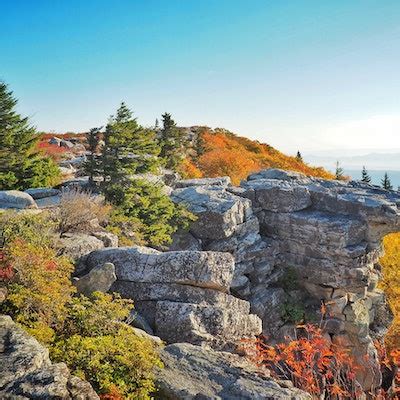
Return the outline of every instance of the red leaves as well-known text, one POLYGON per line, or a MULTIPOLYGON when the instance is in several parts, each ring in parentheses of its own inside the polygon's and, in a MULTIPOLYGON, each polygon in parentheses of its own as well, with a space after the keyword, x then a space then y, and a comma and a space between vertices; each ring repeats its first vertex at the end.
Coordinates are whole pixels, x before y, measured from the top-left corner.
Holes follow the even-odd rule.
POLYGON ((6 255, 2 252, 0 250, 0 281, 9 281, 13 278, 15 274, 14 270, 12 266, 7 259, 6 255))

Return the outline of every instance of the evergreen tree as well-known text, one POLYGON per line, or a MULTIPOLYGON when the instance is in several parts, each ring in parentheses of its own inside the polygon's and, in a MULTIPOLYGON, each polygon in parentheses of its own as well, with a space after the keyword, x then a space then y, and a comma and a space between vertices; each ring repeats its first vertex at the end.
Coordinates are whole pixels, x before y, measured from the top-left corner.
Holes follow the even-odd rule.
POLYGON ((150 182, 138 174, 154 173, 159 165, 158 155, 160 150, 157 144, 154 130, 146 129, 139 125, 126 105, 122 103, 115 117, 111 117, 104 133, 104 144, 99 164, 99 174, 103 179, 100 188, 106 199, 115 206, 110 223, 111 228, 125 240, 129 241, 132 237, 143 238, 147 244, 158 246, 171 241, 171 234, 179 228, 185 227, 194 216, 180 205, 175 205, 169 197, 164 193, 162 186, 150 182))
POLYGON ((362 182, 369 183, 371 182, 371 178, 368 173, 368 172, 365 167, 364 165, 362 170, 361 177, 362 177, 361 180, 362 182))
POLYGON ((390 179, 387 173, 388 172, 385 172, 384 177, 381 181, 382 187, 387 190, 392 190, 393 188, 392 184, 391 183, 390 179))
POLYGON ((296 158, 297 161, 302 162, 303 162, 303 159, 301 154, 300 151, 297 151, 296 158))
POLYGON ((103 178, 102 186, 102 190, 107 200, 117 205, 123 201, 125 189, 132 183, 132 175, 150 172, 154 172, 159 163, 157 157, 159 153, 159 149, 156 142, 154 131, 140 126, 125 103, 121 103, 119 108, 115 117, 111 117, 106 127, 104 135, 104 145, 102 150, 100 166, 100 174, 103 178))
POLYGON ((35 128, 29 124, 28 118, 21 117, 15 110, 17 101, 5 83, 0 82, 0 190, 14 189, 23 190, 32 187, 48 186, 55 183, 59 175, 59 169, 51 159, 43 156, 35 150, 40 137, 36 133, 35 128))
POLYGON ((97 152, 98 154, 98 149, 100 138, 100 134, 101 128, 92 128, 87 135, 88 149, 89 153, 87 156, 87 160, 84 164, 83 168, 85 173, 89 176, 89 183, 92 184, 94 183, 94 177, 98 176, 99 172, 99 162, 97 152))
POLYGON ((179 165, 183 158, 184 145, 186 140, 184 131, 178 128, 175 122, 171 117, 170 113, 164 113, 162 116, 162 127, 159 140, 161 149, 160 156, 163 160, 166 167, 175 170, 179 165))
POLYGON ((336 163, 336 165, 335 176, 336 180, 342 180, 344 177, 344 172, 342 168, 341 169, 340 164, 338 160, 336 163))

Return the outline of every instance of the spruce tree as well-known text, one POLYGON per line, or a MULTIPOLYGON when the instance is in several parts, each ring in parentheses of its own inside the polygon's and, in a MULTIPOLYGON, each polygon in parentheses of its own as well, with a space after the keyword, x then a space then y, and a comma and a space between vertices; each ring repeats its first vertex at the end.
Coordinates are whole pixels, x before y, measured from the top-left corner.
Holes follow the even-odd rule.
POLYGON ((339 160, 338 162, 337 160, 336 165, 335 176, 336 180, 342 180, 344 176, 344 172, 342 168, 340 166, 339 160))
POLYGON ((35 129, 29 122, 28 118, 20 116, 15 110, 17 100, 4 82, 0 82, 0 190, 5 190, 12 189, 23 190, 32 187, 48 186, 55 183, 59 175, 59 169, 51 159, 43 156, 35 149, 40 138, 35 129))
POLYGON ((156 142, 154 131, 140 126, 125 103, 121 103, 121 105, 117 111, 116 116, 110 118, 104 133, 104 145, 102 151, 100 163, 100 174, 103 179, 102 185, 102 190, 107 200, 115 204, 123 201, 124 195, 124 190, 131 184, 133 175, 150 172, 154 172, 159 163, 158 159, 159 149, 156 142))
POLYGON ((99 173, 99 169, 98 150, 100 139, 100 134, 101 128, 92 128, 87 135, 88 149, 89 153, 88 153, 86 162, 85 162, 83 167, 85 174, 87 174, 89 178, 89 183, 93 186, 94 179, 99 173))
POLYGON ((361 177, 361 181, 365 183, 369 183, 371 182, 371 178, 368 173, 368 172, 365 167, 364 165, 362 170, 361 177))
POLYGON ((161 149, 160 156, 163 160, 166 167, 174 170, 178 167, 180 163, 183 158, 184 145, 186 140, 184 131, 178 128, 175 122, 169 113, 164 113, 162 116, 162 127, 159 140, 161 149))
POLYGON ((303 162, 303 159, 301 154, 300 151, 297 151, 296 158, 297 161, 302 162, 303 162))
POLYGON ((382 187, 387 190, 392 190, 393 188, 392 184, 391 183, 390 179, 387 173, 388 172, 385 172, 384 177, 381 181, 382 187))

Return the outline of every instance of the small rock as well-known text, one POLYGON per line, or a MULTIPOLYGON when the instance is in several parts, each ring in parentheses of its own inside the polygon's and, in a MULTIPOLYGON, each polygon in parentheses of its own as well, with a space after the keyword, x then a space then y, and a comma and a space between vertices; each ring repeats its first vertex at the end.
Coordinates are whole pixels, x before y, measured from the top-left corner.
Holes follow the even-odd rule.
POLYGON ((88 296, 93 292, 97 291, 105 293, 110 289, 112 285, 116 280, 115 268, 114 264, 110 263, 106 263, 92 269, 89 273, 74 281, 74 284, 78 292, 88 296))

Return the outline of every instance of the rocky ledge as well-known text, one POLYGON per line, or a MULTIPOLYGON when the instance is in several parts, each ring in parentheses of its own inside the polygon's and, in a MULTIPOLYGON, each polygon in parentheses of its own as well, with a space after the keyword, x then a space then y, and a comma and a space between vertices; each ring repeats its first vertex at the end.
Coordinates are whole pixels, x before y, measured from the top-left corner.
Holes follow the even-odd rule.
POLYGON ((183 399, 187 400, 204 399, 257 400, 311 400, 311 396, 300 390, 293 388, 291 382, 285 381, 280 382, 272 380, 268 375, 268 371, 260 371, 240 356, 225 352, 219 352, 185 343, 168 345, 161 354, 165 367, 157 373, 158 399, 169 400, 183 399))
POLYGON ((340 343, 350 348, 361 365, 366 364, 359 377, 366 389, 380 379, 372 338, 384 334, 391 318, 384 295, 377 287, 380 272, 379 259, 382 254, 381 239, 388 233, 400 230, 400 193, 357 182, 330 181, 309 178, 299 173, 270 169, 251 175, 238 187, 231 186, 228 179, 211 179, 180 181, 171 195, 175 202, 184 204, 199 217, 192 225, 189 233, 178 233, 171 248, 178 250, 193 249, 229 252, 235 257, 235 269, 231 287, 232 294, 250 302, 252 312, 258 315, 263 321, 263 330, 266 335, 278 340, 294 330, 290 314, 294 307, 297 314, 308 311, 317 316, 321 301, 325 303, 328 310, 325 328, 333 342, 340 343), (365 364, 365 356, 369 356, 369 362, 365 364))
POLYGON ((89 383, 71 375, 66 365, 62 363, 52 364, 50 360, 48 351, 33 338, 16 326, 9 316, 0 316, 0 399, 11 399, 22 400, 26 399, 49 400, 61 399, 66 400, 99 400, 98 396, 94 391, 89 383))

